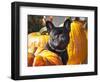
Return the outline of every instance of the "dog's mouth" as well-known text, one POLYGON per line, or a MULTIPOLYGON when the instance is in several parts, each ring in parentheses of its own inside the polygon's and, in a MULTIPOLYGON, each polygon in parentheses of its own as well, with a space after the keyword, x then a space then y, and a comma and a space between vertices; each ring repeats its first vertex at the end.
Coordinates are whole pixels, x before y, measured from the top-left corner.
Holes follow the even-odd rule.
POLYGON ((66 48, 66 44, 62 43, 58 43, 60 44, 57 46, 56 45, 56 49, 63 50, 66 48))
POLYGON ((66 50, 67 49, 62 49, 56 48, 50 44, 49 43, 49 47, 53 50, 57 52, 62 52, 66 50))
POLYGON ((60 34, 58 37, 53 39, 52 37, 51 40, 52 41, 50 41, 53 47, 54 46, 56 48, 58 48, 62 50, 62 49, 66 48, 67 44, 67 42, 68 42, 66 37, 60 37, 60 34))
POLYGON ((67 45, 63 42, 56 42, 57 40, 55 42, 49 41, 49 46, 54 50, 61 52, 61 51, 65 51, 67 45))

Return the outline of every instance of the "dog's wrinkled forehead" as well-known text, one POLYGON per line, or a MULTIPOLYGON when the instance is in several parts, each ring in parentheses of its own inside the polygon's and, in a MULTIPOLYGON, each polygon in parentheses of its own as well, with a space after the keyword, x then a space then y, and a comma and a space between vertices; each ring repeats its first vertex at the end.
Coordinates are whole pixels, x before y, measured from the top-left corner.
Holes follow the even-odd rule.
POLYGON ((51 21, 46 21, 46 25, 48 33, 50 34, 50 32, 56 33, 59 34, 64 32, 68 32, 70 29, 70 23, 71 23, 69 19, 67 19, 64 23, 63 27, 55 27, 51 21))
POLYGON ((52 29, 50 33, 50 35, 54 36, 57 35, 64 34, 64 28, 62 27, 56 27, 52 29))

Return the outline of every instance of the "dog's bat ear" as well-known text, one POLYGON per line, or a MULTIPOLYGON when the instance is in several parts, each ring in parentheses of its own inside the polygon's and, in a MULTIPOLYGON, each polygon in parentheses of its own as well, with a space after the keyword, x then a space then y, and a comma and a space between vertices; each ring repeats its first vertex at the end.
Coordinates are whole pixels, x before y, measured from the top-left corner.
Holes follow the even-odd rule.
POLYGON ((46 21, 46 23, 47 31, 50 32, 54 27, 53 23, 50 21, 46 21))
POLYGON ((64 30, 66 31, 70 31, 70 29, 71 19, 66 19, 64 23, 64 30))

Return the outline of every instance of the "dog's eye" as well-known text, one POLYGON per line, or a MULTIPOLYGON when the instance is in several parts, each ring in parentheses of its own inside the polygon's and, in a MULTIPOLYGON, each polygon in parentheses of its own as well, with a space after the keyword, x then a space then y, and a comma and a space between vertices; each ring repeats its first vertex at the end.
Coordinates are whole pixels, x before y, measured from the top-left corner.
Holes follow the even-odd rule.
POLYGON ((55 38, 58 38, 58 35, 55 35, 55 38))

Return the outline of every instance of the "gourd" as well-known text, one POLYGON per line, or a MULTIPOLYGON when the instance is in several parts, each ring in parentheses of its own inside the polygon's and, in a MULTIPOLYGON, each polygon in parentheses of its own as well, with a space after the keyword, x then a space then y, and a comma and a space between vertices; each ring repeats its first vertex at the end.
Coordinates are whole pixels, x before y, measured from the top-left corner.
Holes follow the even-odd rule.
POLYGON ((88 48, 87 43, 87 35, 85 30, 84 32, 83 24, 79 21, 76 20, 72 22, 71 25, 71 30, 69 36, 70 36, 70 40, 68 45, 67 50, 69 58, 67 63, 68 65, 73 64, 79 64, 86 63, 87 59, 87 53, 88 55, 87 50, 88 49, 87 46, 88 48))

